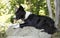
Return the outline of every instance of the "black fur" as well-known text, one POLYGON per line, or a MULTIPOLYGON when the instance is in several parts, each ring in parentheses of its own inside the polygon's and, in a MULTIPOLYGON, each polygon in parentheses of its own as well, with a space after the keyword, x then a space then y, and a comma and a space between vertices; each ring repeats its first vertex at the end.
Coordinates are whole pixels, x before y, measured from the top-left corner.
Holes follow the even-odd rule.
POLYGON ((54 22, 50 17, 37 15, 33 14, 30 14, 27 19, 24 19, 26 13, 23 8, 24 7, 19 6, 21 7, 17 10, 16 15, 16 19, 22 19, 23 18, 25 22, 26 23, 20 24, 20 28, 26 27, 27 26, 31 26, 36 28, 37 29, 44 29, 44 31, 50 34, 52 34, 56 32, 56 28, 54 24, 56 24, 54 22), (22 9, 22 10, 21 11, 21 9, 22 9), (21 16, 22 16, 22 17, 21 18, 21 16))

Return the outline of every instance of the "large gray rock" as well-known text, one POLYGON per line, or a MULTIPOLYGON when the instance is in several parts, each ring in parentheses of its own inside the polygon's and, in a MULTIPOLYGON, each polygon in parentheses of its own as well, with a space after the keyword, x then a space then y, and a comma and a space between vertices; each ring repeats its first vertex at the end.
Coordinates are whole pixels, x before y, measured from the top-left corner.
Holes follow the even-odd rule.
POLYGON ((44 30, 42 29, 40 30, 33 27, 29 27, 19 28, 14 29, 11 27, 10 26, 6 32, 7 36, 7 38, 51 38, 51 35, 45 32, 40 32, 44 30))

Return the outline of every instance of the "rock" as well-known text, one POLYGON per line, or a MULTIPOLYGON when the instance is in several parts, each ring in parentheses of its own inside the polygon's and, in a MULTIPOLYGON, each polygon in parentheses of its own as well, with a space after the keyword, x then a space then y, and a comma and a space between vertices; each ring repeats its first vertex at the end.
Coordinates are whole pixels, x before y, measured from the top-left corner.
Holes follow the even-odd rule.
POLYGON ((40 30, 33 27, 29 27, 19 28, 14 29, 10 27, 6 32, 7 36, 7 38, 51 38, 51 35, 45 32, 42 32, 42 29, 40 30))

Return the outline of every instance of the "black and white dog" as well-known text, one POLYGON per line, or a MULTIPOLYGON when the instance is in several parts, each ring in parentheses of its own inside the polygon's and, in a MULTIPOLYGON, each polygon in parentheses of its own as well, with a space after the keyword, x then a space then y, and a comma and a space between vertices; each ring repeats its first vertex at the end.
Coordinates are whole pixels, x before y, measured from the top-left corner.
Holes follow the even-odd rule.
POLYGON ((48 34, 52 34, 56 32, 56 28, 54 24, 55 24, 53 20, 49 17, 45 16, 36 15, 29 12, 30 13, 26 13, 23 7, 21 6, 20 6, 15 14, 16 14, 16 20, 17 20, 21 19, 25 21, 24 22, 23 24, 20 24, 20 28, 26 27, 27 26, 31 26, 36 28, 37 29, 44 29, 44 32, 47 32, 48 34))

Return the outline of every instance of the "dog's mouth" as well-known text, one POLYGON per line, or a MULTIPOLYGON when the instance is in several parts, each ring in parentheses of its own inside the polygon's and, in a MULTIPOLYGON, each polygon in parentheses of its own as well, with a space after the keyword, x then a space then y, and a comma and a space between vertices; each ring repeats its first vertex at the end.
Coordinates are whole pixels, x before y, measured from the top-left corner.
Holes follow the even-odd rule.
POLYGON ((21 24, 25 22, 21 19, 20 19, 16 21, 18 22, 16 23, 20 23, 21 24))
POLYGON ((24 20, 20 19, 18 20, 14 19, 14 23, 19 23, 20 24, 24 23, 24 20))
POLYGON ((21 17, 21 19, 16 18, 15 14, 13 17, 13 23, 20 23, 20 24, 24 23, 24 21, 21 17))

